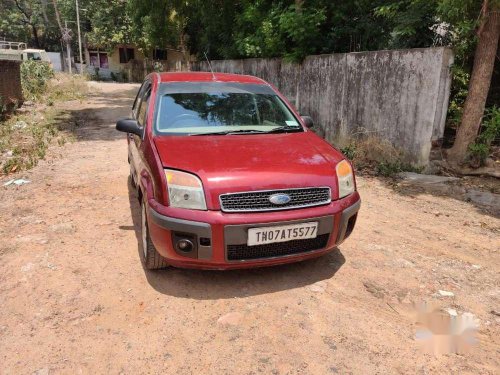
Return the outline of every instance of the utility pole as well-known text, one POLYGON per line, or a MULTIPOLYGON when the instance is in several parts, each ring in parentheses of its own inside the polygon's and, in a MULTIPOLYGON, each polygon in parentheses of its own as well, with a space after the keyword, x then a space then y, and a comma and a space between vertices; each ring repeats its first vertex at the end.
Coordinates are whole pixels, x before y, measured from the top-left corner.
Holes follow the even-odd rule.
MULTIPOLYGON (((67 51, 67 59, 68 61, 69 73, 72 74, 71 60, 70 43, 68 39, 66 43, 67 51)), ((65 29, 68 30, 67 23, 67 21, 65 21, 65 29)))
POLYGON ((78 33, 79 52, 80 66, 80 74, 83 74, 83 67, 82 48, 81 36, 80 27, 79 8, 78 0, 75 0, 76 6, 77 27, 78 33))

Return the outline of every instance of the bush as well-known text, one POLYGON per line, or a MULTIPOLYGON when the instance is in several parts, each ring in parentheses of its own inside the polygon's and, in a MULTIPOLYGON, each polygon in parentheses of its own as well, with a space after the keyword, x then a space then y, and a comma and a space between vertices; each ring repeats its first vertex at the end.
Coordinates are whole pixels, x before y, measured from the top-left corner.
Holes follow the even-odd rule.
POLYGON ((374 137, 367 137, 359 140, 353 140, 346 146, 341 149, 342 153, 353 162, 357 170, 369 174, 381 175, 387 177, 403 171, 421 172, 422 168, 416 167, 405 161, 405 153, 393 146, 390 142, 374 137))
POLYGON ((73 111, 60 109, 57 103, 73 100, 83 100, 88 93, 88 87, 84 77, 77 75, 71 75, 57 72, 45 85, 45 91, 34 106, 27 106, 23 112, 14 112, 7 120, 0 122, 0 175, 12 173, 31 168, 37 164, 38 160, 44 158, 47 150, 52 141, 57 141, 58 145, 63 145, 67 140, 72 139, 72 133, 78 124, 73 111))
POLYGON ((127 75, 126 71, 122 71, 117 73, 111 72, 110 73, 110 77, 112 81, 119 82, 121 83, 128 82, 127 75))
POLYGON ((472 166, 477 167, 482 166, 490 153, 492 144, 496 141, 500 141, 500 108, 493 106, 486 110, 483 120, 481 132, 474 143, 469 146, 469 153, 471 157, 471 162, 472 166))
POLYGON ((48 82, 54 76, 54 72, 48 63, 40 61, 29 60, 23 62, 21 65, 21 82, 24 98, 33 101, 39 99, 45 92, 47 88, 48 82))
POLYGON ((94 67, 94 74, 91 75, 91 79, 97 81, 99 81, 101 78, 99 74, 100 68, 98 67, 94 67))
POLYGON ((462 67, 456 66, 452 66, 452 80, 450 97, 450 101, 448 109, 447 120, 447 125, 453 128, 457 128, 460 123, 462 115, 464 103, 468 94, 468 86, 470 78, 470 74, 465 71, 462 67))
POLYGON ((356 146, 352 143, 348 145, 340 149, 340 150, 344 155, 348 159, 352 161, 356 156, 356 146))
POLYGON ((398 160, 393 162, 380 162, 375 168, 376 174, 386 177, 390 177, 398 173, 403 172, 410 172, 421 173, 424 168, 415 167, 408 163, 398 160))

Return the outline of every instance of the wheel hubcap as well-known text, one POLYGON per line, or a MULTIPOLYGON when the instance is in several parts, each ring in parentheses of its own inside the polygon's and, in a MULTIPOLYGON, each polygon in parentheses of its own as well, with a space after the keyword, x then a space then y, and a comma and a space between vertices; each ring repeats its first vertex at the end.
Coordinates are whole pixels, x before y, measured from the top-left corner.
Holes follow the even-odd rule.
POLYGON ((142 243, 144 256, 145 260, 147 256, 147 230, 146 211, 146 205, 144 202, 142 205, 142 211, 141 209, 142 215, 141 214, 142 220, 141 219, 142 226, 141 231, 142 239, 142 243))

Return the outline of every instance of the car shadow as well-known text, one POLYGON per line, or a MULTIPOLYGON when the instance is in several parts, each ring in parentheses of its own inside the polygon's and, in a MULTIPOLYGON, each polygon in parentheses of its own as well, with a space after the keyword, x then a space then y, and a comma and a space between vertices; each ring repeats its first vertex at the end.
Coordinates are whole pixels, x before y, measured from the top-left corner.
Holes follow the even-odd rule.
MULTIPOLYGON (((319 281, 331 279, 345 263, 345 259, 339 249, 335 249, 334 251, 321 257, 301 262, 277 266, 240 270, 215 271, 169 268, 164 270, 152 271, 143 268, 149 284, 157 291, 163 294, 179 297, 203 300, 226 299, 238 297, 244 297, 270 293, 297 288, 313 284, 319 281)), ((141 217, 140 206, 136 190, 128 180, 129 200, 134 229, 137 241, 137 261, 142 264, 140 256, 141 249, 141 217)), ((127 226, 121 229, 127 230, 131 227, 127 226)))

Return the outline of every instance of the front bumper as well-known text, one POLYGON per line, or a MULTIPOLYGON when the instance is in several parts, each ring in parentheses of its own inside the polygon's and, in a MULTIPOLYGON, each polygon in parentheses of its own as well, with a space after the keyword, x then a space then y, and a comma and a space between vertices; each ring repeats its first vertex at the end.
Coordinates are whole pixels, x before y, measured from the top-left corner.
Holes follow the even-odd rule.
POLYGON ((162 206, 153 199, 149 199, 148 220, 150 236, 158 252, 173 266, 189 268, 216 269, 232 269, 265 266, 294 262, 320 256, 329 252, 346 239, 354 227, 360 204, 360 195, 356 192, 347 197, 323 206, 285 211, 236 214, 217 211, 200 211, 186 210, 162 206), (290 254, 256 259, 250 259, 228 260, 228 246, 246 244, 246 235, 248 228, 292 224, 314 221, 319 221, 318 234, 328 238, 325 245, 318 249, 290 254), (177 250, 174 245, 175 239, 185 236, 193 240, 195 246, 193 250, 188 253, 177 250))

